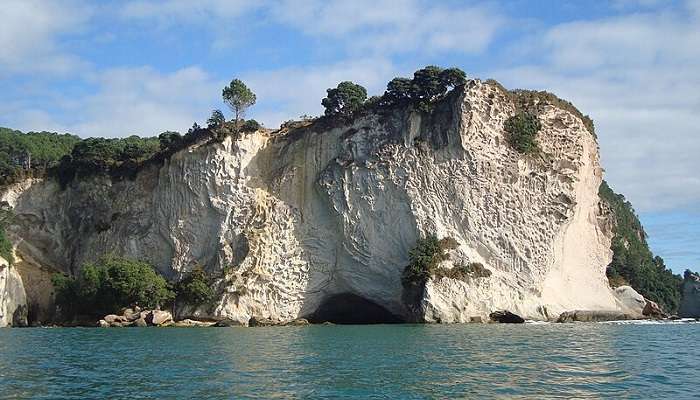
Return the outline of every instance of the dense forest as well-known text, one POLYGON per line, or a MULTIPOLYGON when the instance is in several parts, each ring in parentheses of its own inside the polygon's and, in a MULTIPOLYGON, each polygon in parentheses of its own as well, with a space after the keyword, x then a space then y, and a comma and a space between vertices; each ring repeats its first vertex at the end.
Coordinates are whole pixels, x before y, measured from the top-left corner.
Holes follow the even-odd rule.
POLYGON ((607 269, 608 278, 613 286, 630 285, 646 298, 658 303, 668 312, 675 313, 678 309, 681 295, 680 288, 682 281, 680 275, 676 275, 665 266, 663 258, 653 255, 646 240, 646 234, 632 206, 623 195, 615 193, 604 180, 599 189, 600 198, 608 204, 615 220, 614 236, 611 247, 613 251, 613 259, 607 269))

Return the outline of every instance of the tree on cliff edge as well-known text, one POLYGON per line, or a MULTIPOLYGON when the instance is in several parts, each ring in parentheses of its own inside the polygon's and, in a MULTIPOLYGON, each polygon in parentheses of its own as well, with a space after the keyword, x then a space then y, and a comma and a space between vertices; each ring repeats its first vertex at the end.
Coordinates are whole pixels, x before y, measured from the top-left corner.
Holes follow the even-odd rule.
POLYGON ((321 103, 325 109, 325 115, 329 116, 334 115, 349 115, 356 111, 360 108, 367 98, 367 90, 362 86, 349 81, 343 81, 335 88, 331 88, 327 89, 327 97, 323 99, 321 103))
POLYGON ((222 96, 225 103, 230 107, 234 114, 236 128, 238 128, 241 119, 245 114, 246 109, 255 104, 256 100, 256 96, 240 79, 233 79, 230 84, 223 89, 222 96))

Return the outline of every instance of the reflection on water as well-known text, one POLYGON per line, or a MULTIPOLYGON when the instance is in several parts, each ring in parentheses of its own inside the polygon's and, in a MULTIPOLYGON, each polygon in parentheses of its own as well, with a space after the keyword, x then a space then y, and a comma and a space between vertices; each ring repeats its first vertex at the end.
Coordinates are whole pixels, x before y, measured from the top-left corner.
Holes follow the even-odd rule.
POLYGON ((618 398, 692 398, 695 394, 700 356, 700 325, 654 325, 553 324, 549 325, 414 325, 324 326, 274 328, 54 329, 0 329, 0 398, 390 398, 462 398, 466 397, 581 398, 613 397, 618 398))

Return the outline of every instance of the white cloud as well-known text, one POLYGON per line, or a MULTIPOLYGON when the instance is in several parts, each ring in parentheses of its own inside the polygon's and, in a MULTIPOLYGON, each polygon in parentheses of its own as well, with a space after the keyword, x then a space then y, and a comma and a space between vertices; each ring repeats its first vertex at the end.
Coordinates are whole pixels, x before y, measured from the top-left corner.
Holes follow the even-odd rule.
POLYGON ((283 0, 270 7, 270 13, 275 19, 298 29, 311 36, 335 38, 350 49, 359 52, 371 51, 380 54, 420 51, 424 53, 435 53, 451 51, 462 53, 476 53, 484 50, 492 41, 497 31, 504 23, 504 18, 486 6, 468 6, 448 7, 415 0, 403 0, 305 1, 283 0))
POLYGON ((591 115, 596 124, 606 176, 616 190, 625 194, 640 211, 656 211, 683 208, 697 209, 700 202, 700 156, 700 137, 697 133, 700 125, 700 74, 700 51, 700 20, 691 13, 666 11, 662 13, 638 14, 592 21, 568 23, 553 27, 539 37, 538 47, 530 47, 529 59, 542 59, 542 63, 492 72, 496 77, 512 87, 543 88, 571 101, 585 113, 591 115))
POLYGON ((91 10, 89 6, 79 1, 68 0, 61 2, 46 0, 4 0, 2 6, 3 21, 0 25, 0 75, 22 72, 67 73, 85 65, 79 58, 64 52, 58 44, 58 38, 63 35, 71 33, 81 29, 90 16, 91 10))
POLYGON ((200 23, 206 23, 214 20, 227 19, 240 16, 254 8, 258 2, 251 0, 200 0, 196 1, 186 0, 134 0, 125 3, 120 11, 123 17, 138 19, 154 19, 163 24, 200 23))
POLYGON ((199 67, 188 67, 164 75, 149 67, 139 68, 118 68, 105 71, 89 78, 97 87, 96 93, 87 96, 73 99, 61 99, 56 104, 59 108, 57 112, 48 113, 42 110, 25 109, 15 115, 15 120, 13 125, 23 130, 49 130, 75 133, 81 136, 125 137, 134 134, 145 136, 155 135, 166 130, 185 131, 195 121, 203 122, 208 116, 211 110, 220 104, 219 94, 224 83, 213 79, 199 67))

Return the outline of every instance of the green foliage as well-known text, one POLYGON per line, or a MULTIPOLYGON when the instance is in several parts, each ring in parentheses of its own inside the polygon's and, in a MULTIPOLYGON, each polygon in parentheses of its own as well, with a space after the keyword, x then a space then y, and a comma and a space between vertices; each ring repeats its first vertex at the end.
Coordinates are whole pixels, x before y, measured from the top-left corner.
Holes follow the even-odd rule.
POLYGON ((541 128, 541 124, 537 116, 526 112, 521 112, 505 120, 504 129, 508 134, 508 142, 515 150, 521 153, 528 154, 538 153, 539 149, 536 140, 536 136, 541 128))
POLYGON ((178 143, 182 140, 182 135, 178 132, 169 131, 165 131, 158 136, 160 147, 161 150, 165 150, 172 147, 178 143))
POLYGON ((423 286, 431 276, 435 274, 437 268, 440 263, 448 258, 446 250, 456 247, 456 242, 451 238, 444 238, 440 240, 434 235, 430 235, 418 240, 415 247, 409 252, 409 264, 404 270, 402 277, 402 282, 404 286, 423 286))
POLYGON ((207 121, 207 123, 210 128, 213 127, 217 127, 223 125, 225 122, 225 117, 222 111, 217 109, 216 109, 214 110, 213 110, 211 115, 207 121))
POLYGON ((145 308, 155 308, 166 304, 174 299, 174 294, 169 288, 167 281, 155 271, 151 265, 147 263, 113 256, 104 256, 95 263, 84 264, 78 279, 56 274, 51 278, 54 287, 56 302, 64 316, 69 318, 76 315, 86 315, 99 316, 117 312, 120 308, 135 305, 145 308))
POLYGON ((212 283, 210 278, 201 266, 197 266, 175 286, 178 300, 183 301, 188 304, 198 306, 204 304, 208 304, 213 301, 215 294, 212 288, 212 283))
POLYGON ((389 105, 396 105, 413 104, 419 111, 429 112, 432 108, 432 103, 446 95, 449 90, 466 82, 466 75, 461 69, 455 68, 442 69, 436 66, 428 66, 415 72, 412 79, 398 77, 393 79, 388 83, 386 92, 382 98, 382 104, 389 105))
POLYGON ((607 269, 608 278, 612 282, 626 282, 646 298, 658 303, 668 312, 673 313, 677 310, 680 303, 680 290, 681 278, 666 267, 662 258, 653 255, 646 241, 646 235, 640 222, 631 205, 623 195, 617 194, 604 181, 599 188, 599 196, 611 209, 615 222, 615 234, 612 241, 613 258, 607 269))
POLYGON ((0 256, 6 260, 11 266, 14 262, 13 251, 12 252, 13 247, 12 244, 7 237, 4 227, 0 224, 0 256))
POLYGON ((455 265, 452 269, 442 268, 438 268, 435 272, 435 277, 445 277, 458 280, 467 281, 471 280, 473 278, 486 278, 491 276, 492 272, 484 267, 483 264, 474 262, 472 263, 455 265))
POLYGON ((19 131, 0 127, 0 185, 9 184, 29 176, 38 170, 43 171, 57 164, 62 157, 70 153, 74 145, 80 141, 77 136, 47 132, 33 132, 23 133, 19 131))
POLYGON ((244 115, 246 110, 256 102, 256 96, 240 79, 233 79, 230 84, 223 89, 222 94, 223 100, 231 109, 234 112, 236 125, 244 115))
POLYGON ((350 115, 360 109, 367 98, 367 90, 362 86, 349 81, 345 81, 338 84, 336 88, 331 88, 327 89, 327 97, 323 99, 321 103, 324 107, 326 116, 342 115, 346 116, 350 115))
POLYGON ((64 156, 59 164, 53 171, 64 187, 77 176, 87 176, 101 173, 110 174, 117 178, 133 176, 143 162, 149 159, 161 149, 162 143, 159 138, 141 138, 137 136, 130 136, 126 138, 89 138, 76 143, 69 155, 64 156))
POLYGON ((251 120, 246 120, 241 126, 241 131, 244 132, 254 132, 262 128, 262 125, 255 120, 253 119, 249 119, 251 120))

